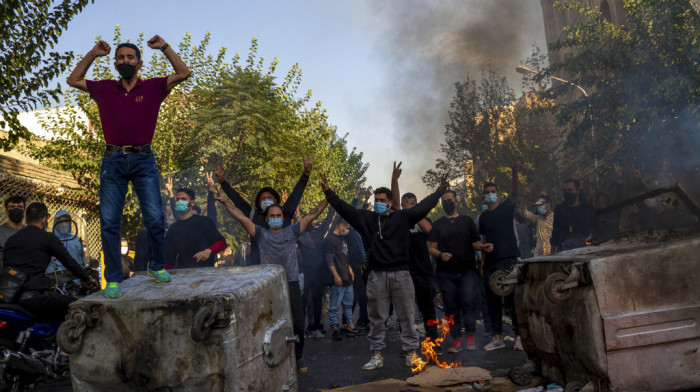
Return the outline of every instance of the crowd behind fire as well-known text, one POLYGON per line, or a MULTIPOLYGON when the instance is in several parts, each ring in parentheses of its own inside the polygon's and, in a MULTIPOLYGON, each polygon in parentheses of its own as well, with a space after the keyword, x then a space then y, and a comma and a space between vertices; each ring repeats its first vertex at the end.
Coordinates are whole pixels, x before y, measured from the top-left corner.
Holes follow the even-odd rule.
MULTIPOLYGON (((675 180, 665 164, 653 181, 633 166, 627 170, 615 163, 613 180, 606 182, 606 192, 591 185, 588 198, 577 175, 562 182, 563 202, 554 206, 546 190, 533 194, 529 186, 519 187, 517 162, 513 164, 509 195, 501 191, 502 184, 486 183, 482 185, 481 213, 473 217, 457 212, 461 200, 443 177, 440 188, 421 201, 413 192, 400 193, 401 162, 393 167, 390 186, 364 190, 359 182, 349 204, 339 198, 323 174, 320 185, 327 198, 304 216, 298 208, 311 175, 312 163, 305 156, 302 175, 290 193, 263 186, 250 204, 228 181, 221 166, 213 173, 206 173, 207 189, 205 210, 196 203, 200 199, 191 188, 175 188, 171 178, 164 183, 169 198, 164 204, 166 269, 281 264, 287 275, 294 328, 301 340, 295 347, 300 372, 308 370, 301 360, 305 338, 340 340, 366 334, 372 356, 362 369, 372 370, 383 366, 386 330, 399 324, 402 354, 410 367, 414 352, 420 355, 420 340, 429 337, 433 343, 440 335, 434 322, 442 313, 456 322, 443 346, 435 345, 436 354, 482 349, 487 351, 505 348, 510 339, 512 350, 524 350, 518 334, 512 294, 504 298, 493 293, 488 284, 492 272, 512 267, 520 259, 541 256, 585 246, 590 238, 636 228, 659 228, 682 225, 689 217, 680 211, 674 198, 656 197, 643 200, 630 207, 597 216, 595 210, 675 180), (217 202, 244 227, 250 238, 235 249, 229 247, 217 227, 217 202), (491 341, 482 347, 475 345, 476 324, 480 322, 491 341), (426 217, 440 202, 445 215, 433 221, 426 217), (510 323, 513 336, 504 336, 503 322, 510 323), (314 222, 329 205, 324 219, 314 222), (326 332, 324 319, 327 314, 330 330, 326 332)), ((12 259, 33 230, 48 228, 47 209, 41 202, 28 205, 22 196, 11 196, 4 201, 8 222, 0 226, 0 257, 12 259)), ((59 210, 55 215, 50 246, 63 245, 46 269, 47 274, 67 268, 81 274, 86 264, 84 242, 75 234, 69 211, 59 210)), ((136 237, 132 260, 127 240, 122 239, 121 250, 124 279, 147 269, 150 252, 147 228, 143 228, 136 237)), ((46 320, 63 318, 64 312, 46 307, 39 312, 46 320)))
MULTIPOLYGON (((326 199, 303 216, 298 210, 313 167, 309 157, 303 157, 303 171, 295 187, 287 194, 265 186, 249 201, 228 182, 222 167, 207 175, 206 214, 196 202, 202 197, 187 187, 175 188, 172 179, 164 183, 170 200, 162 204, 159 175, 151 145, 160 106, 173 87, 190 77, 190 71, 166 40, 157 35, 148 41, 149 48, 163 52, 175 70, 170 76, 140 80, 137 72, 143 64, 138 46, 122 42, 116 49, 114 66, 120 72, 121 80, 86 81, 85 76, 94 59, 109 55, 111 48, 104 40, 97 43, 76 66, 68 79, 69 86, 88 92, 98 105, 106 144, 100 174, 100 209, 106 285, 102 295, 115 300, 122 296, 121 282, 135 271, 144 271, 160 283, 171 282, 171 269, 231 265, 279 264, 285 268, 294 328, 300 340, 295 346, 298 371, 308 370, 301 360, 305 337, 339 339, 366 333, 371 356, 362 369, 373 370, 383 366, 386 331, 396 319, 400 328, 401 351, 408 367, 421 345, 418 329, 434 342, 438 337, 436 325, 438 303, 455 323, 445 344, 435 347, 438 354, 480 349, 489 351, 506 348, 503 324, 505 309, 510 316, 513 350, 522 350, 512 295, 503 298, 492 292, 487 282, 494 272, 512 267, 519 259, 539 256, 585 246, 589 238, 638 227, 659 228, 672 223, 682 227, 686 218, 673 198, 649 198, 624 209, 597 215, 594 211, 649 189, 648 177, 654 177, 655 185, 667 185, 675 181, 669 165, 664 164, 659 173, 645 176, 640 170, 615 164, 612 181, 586 192, 577 177, 562 181, 563 202, 555 206, 547 192, 533 194, 528 186, 520 190, 517 161, 513 163, 509 196, 504 195, 503 184, 487 182, 479 190, 482 195, 481 213, 473 218, 459 212, 465 201, 450 189, 446 174, 435 191, 421 200, 413 192, 400 193, 401 162, 392 169, 390 187, 379 187, 370 192, 357 184, 353 201, 345 202, 333 189, 333 179, 321 174, 320 186, 326 199), (144 226, 135 241, 135 259, 129 257, 128 241, 119 241, 124 200, 130 181, 139 200, 144 226), (233 253, 217 227, 217 201, 247 231, 250 240, 233 253), (479 319, 492 340, 478 348, 474 337, 479 319), (440 202, 445 215, 432 222, 426 217, 440 202), (327 300, 328 331, 324 331, 324 304, 327 300), (314 222, 330 204, 325 217, 319 224, 314 222), (416 328, 416 306, 423 324, 416 328)), ((3 203, 9 222, 0 227, 0 243, 4 264, 30 276, 10 299, 44 320, 63 320, 74 298, 51 290, 46 275, 60 268, 56 261, 90 286, 96 287, 95 279, 85 272, 85 248, 75 233, 69 210, 59 210, 50 229, 48 207, 39 201, 28 205, 22 196, 11 196, 3 203)))

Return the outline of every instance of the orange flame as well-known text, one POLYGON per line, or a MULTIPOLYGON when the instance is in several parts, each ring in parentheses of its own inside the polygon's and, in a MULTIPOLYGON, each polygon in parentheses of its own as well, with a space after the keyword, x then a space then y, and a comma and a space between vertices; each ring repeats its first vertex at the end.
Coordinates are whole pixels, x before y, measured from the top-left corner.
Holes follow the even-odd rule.
POLYGON ((439 321, 437 320, 428 320, 427 324, 432 325, 439 324, 437 328, 441 331, 441 336, 437 338, 433 341, 430 337, 426 338, 421 344, 421 351, 426 358, 425 360, 414 353, 411 359, 411 365, 414 365, 411 369, 413 373, 419 373, 427 366, 431 360, 440 368, 456 368, 462 365, 459 363, 450 364, 446 362, 440 362, 434 349, 434 348, 442 343, 449 332, 450 326, 454 324, 453 315, 439 321))

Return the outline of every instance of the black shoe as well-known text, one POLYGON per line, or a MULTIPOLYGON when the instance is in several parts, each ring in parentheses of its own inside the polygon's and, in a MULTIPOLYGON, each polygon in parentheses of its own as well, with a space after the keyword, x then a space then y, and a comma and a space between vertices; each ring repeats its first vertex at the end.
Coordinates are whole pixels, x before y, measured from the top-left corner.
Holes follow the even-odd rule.
POLYGON ((350 328, 346 328, 344 332, 347 337, 355 337, 359 335, 359 330, 356 328, 352 329, 350 328))
POLYGON ((334 328, 332 335, 332 340, 334 341, 338 341, 343 339, 342 334, 339 330, 335 329, 334 328))
POLYGON ((409 353, 411 354, 416 351, 412 350, 408 351, 402 350, 401 349, 399 356, 402 357, 406 357, 409 353))
POLYGON ((435 346, 434 349, 436 356, 441 356, 443 354, 442 351, 441 347, 439 346, 435 346))

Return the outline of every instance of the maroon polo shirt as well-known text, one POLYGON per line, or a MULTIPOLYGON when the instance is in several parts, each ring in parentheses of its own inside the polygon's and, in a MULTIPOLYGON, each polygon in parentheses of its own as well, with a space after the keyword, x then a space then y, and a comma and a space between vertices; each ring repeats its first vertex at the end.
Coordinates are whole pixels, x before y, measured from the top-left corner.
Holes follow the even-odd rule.
POLYGON ((162 77, 144 80, 138 79, 136 84, 132 90, 127 92, 121 83, 122 79, 118 81, 114 80, 86 81, 88 92, 98 105, 105 140, 107 144, 122 146, 133 145, 137 146, 151 143, 155 130, 160 105, 170 92, 167 88, 167 77, 162 77))

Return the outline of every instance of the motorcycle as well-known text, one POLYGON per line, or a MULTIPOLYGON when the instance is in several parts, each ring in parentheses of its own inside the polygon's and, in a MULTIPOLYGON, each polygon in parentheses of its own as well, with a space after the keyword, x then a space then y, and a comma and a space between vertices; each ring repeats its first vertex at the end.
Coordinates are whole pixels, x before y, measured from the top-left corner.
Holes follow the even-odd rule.
MULTIPOLYGON (((52 383, 70 378, 68 357, 64 355, 56 340, 56 336, 62 321, 43 323, 36 322, 37 318, 29 311, 16 304, 0 303, 0 392, 17 392, 38 383, 52 383)), ((66 271, 48 274, 52 289, 61 293, 81 297, 90 294, 90 290, 79 282, 75 283, 76 277, 66 271)), ((88 266, 88 273, 94 277, 99 277, 99 261, 95 269, 95 260, 91 260, 88 266)))

